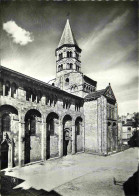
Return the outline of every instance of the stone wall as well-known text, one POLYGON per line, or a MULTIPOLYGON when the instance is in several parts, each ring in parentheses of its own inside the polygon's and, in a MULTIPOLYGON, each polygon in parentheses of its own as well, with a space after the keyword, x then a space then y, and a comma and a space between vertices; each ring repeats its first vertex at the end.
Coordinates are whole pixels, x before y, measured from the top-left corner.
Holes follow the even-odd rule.
POLYGON ((83 147, 83 138, 84 140, 83 135, 77 135, 77 147, 76 152, 82 152, 84 150, 83 147))
POLYGON ((97 131, 98 127, 97 122, 97 101, 95 100, 96 101, 85 102, 84 106, 85 122, 85 152, 99 153, 98 152, 98 143, 97 138, 98 140, 97 131))
MULTIPOLYGON (((80 107, 77 112, 76 108, 75 110, 75 105, 71 102, 70 106, 66 108, 65 106, 63 109, 63 100, 58 100, 55 104, 53 103, 49 104, 49 102, 46 106, 46 102, 44 99, 46 97, 42 97, 39 103, 35 102, 30 101, 32 100, 27 101, 25 98, 25 94, 26 92, 22 89, 20 89, 16 92, 18 92, 18 96, 14 97, 15 98, 8 96, 1 96, 1 104, 0 108, 3 106, 15 108, 18 112, 18 115, 12 114, 11 119, 11 132, 13 136, 12 136, 14 143, 14 145, 13 166, 10 162, 10 167, 16 166, 20 165, 21 166, 25 164, 25 139, 26 141, 25 132, 25 117, 28 111, 33 110, 40 112, 41 116, 36 118, 36 134, 31 136, 30 137, 30 161, 28 162, 32 162, 41 160, 45 160, 47 157, 47 150, 48 146, 47 135, 47 131, 46 120, 48 115, 53 112, 57 114, 59 118, 55 123, 55 134, 54 136, 50 136, 50 157, 48 158, 56 157, 60 156, 59 145, 61 145, 59 139, 60 139, 59 134, 61 134, 60 132, 63 132, 63 127, 62 125, 59 133, 59 127, 60 120, 62 123, 61 119, 63 119, 65 115, 70 115, 73 122, 71 123, 75 124, 75 121, 78 116, 82 117, 84 122, 83 107, 80 107)), ((81 135, 80 140, 78 137, 78 151, 81 151, 83 144, 81 147, 82 141, 82 136, 81 135), (81 138, 81 143, 80 141, 81 138)), ((0 128, 0 130, 2 125, 1 123, 0 128)))

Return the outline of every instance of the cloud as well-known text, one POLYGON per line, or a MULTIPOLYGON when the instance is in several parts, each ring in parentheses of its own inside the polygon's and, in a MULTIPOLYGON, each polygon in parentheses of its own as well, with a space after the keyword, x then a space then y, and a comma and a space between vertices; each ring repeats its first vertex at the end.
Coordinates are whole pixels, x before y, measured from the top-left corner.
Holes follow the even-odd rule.
POLYGON ((3 30, 4 30, 13 38, 13 42, 21 45, 27 45, 28 43, 33 41, 33 38, 30 32, 29 32, 24 29, 23 29, 16 24, 15 21, 9 21, 3 24, 3 30))

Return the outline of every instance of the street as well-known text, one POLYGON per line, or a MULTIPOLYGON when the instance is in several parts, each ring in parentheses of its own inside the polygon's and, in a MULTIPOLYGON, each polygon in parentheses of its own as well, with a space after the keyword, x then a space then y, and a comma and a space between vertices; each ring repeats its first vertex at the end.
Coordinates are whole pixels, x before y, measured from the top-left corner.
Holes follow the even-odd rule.
POLYGON ((5 175, 11 176, 23 180, 23 182, 17 185, 14 189, 28 190, 32 188, 38 190, 42 189, 48 193, 54 191, 55 193, 50 195, 55 195, 72 196, 77 195, 84 196, 88 196, 92 195, 99 196, 122 196, 126 195, 123 185, 138 169, 138 148, 131 148, 122 152, 105 157, 90 154, 80 153, 82 154, 70 155, 66 156, 60 159, 55 159, 40 163, 34 164, 20 168, 16 168, 11 171, 7 170, 6 171, 5 175))

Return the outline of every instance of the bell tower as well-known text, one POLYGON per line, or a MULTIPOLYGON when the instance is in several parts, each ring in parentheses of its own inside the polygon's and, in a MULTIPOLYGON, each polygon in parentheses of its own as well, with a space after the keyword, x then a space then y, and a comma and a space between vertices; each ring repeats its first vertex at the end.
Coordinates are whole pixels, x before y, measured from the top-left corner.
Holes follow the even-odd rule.
POLYGON ((78 45, 75 39, 69 23, 69 19, 67 19, 65 27, 63 32, 59 43, 57 48, 55 52, 56 58, 56 76, 59 77, 64 75, 65 74, 72 72, 81 72, 81 63, 80 58, 81 50, 78 45))
POLYGON ((50 84, 59 88, 69 93, 76 95, 80 97, 84 97, 89 93, 95 91, 96 87, 96 82, 92 80, 86 76, 81 72, 81 59, 80 61, 81 55, 81 50, 76 41, 73 33, 69 23, 69 19, 67 19, 61 38, 59 42, 58 46, 55 51, 56 61, 56 78, 48 82, 50 84))

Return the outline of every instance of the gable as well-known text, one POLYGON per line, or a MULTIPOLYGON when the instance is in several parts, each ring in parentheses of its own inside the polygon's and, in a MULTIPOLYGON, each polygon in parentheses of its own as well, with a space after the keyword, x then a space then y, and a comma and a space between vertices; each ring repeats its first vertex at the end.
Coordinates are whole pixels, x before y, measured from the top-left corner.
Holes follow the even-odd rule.
POLYGON ((113 100, 116 100, 115 96, 112 90, 111 86, 109 86, 106 90, 104 94, 107 98, 109 98, 113 100))

